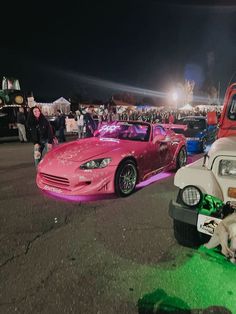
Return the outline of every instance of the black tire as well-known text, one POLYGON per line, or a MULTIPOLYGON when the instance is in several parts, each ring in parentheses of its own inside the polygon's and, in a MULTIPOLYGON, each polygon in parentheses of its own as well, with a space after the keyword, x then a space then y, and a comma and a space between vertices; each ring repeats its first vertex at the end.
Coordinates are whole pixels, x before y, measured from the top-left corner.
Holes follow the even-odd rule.
MULTIPOLYGON (((173 219, 173 224, 174 234, 175 238, 179 244, 188 247, 197 247, 209 241, 210 237, 210 236, 207 235, 199 232, 198 233, 197 226, 191 225, 184 222, 173 219)), ((186 206, 182 201, 181 194, 181 188, 178 193, 176 202, 185 206, 186 206)))
POLYGON ((115 191, 117 196, 122 197, 126 197, 130 195, 135 189, 138 177, 137 167, 133 161, 128 159, 121 163, 118 168, 116 172, 115 179, 115 191))
POLYGON ((174 234, 175 238, 179 244, 188 247, 196 247, 200 245, 201 244, 201 240, 196 226, 187 224, 185 223, 174 219, 173 222, 174 234))
POLYGON ((185 146, 182 146, 177 156, 176 161, 176 170, 177 170, 182 167, 186 165, 187 161, 187 151, 185 146))

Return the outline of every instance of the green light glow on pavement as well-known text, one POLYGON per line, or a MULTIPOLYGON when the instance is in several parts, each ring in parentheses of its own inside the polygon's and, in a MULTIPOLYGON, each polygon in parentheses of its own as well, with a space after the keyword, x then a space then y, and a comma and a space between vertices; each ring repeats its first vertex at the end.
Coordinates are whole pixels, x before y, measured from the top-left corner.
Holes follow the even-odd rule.
POLYGON ((196 251, 190 250, 187 256, 181 258, 181 249, 178 258, 170 263, 162 263, 156 266, 143 266, 133 263, 131 269, 128 264, 124 265, 117 275, 115 287, 111 287, 120 295, 124 293, 123 298, 130 301, 130 297, 136 303, 139 309, 139 313, 155 313, 155 311, 161 309, 165 314, 178 309, 188 310, 193 309, 204 309, 215 306, 225 307, 223 313, 236 313, 236 295, 235 286, 236 272, 235 274, 236 266, 225 259, 219 252, 201 247, 196 251), (178 261, 179 257, 183 261, 178 261))

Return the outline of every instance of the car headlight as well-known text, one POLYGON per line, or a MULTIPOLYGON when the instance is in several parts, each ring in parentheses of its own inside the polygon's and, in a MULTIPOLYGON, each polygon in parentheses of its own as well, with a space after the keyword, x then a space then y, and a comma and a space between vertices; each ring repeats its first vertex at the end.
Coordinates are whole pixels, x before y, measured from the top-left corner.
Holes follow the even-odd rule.
POLYGON ((110 158, 103 158, 101 159, 97 159, 89 161, 85 163, 80 166, 80 169, 91 169, 104 168, 110 163, 112 159, 110 158))
POLYGON ((193 207, 198 206, 202 199, 202 193, 197 187, 193 186, 186 186, 181 192, 180 196, 182 200, 183 203, 188 206, 193 207))
POLYGON ((234 160, 221 160, 219 166, 219 174, 222 176, 236 176, 236 161, 234 160))

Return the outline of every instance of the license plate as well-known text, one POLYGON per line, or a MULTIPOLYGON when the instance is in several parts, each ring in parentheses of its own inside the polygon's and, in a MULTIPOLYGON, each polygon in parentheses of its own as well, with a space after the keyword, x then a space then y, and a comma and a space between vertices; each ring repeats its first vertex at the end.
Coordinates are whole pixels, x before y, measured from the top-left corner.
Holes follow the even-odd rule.
POLYGON ((58 188, 46 185, 45 185, 43 189, 49 191, 57 193, 62 193, 62 190, 58 188))
POLYGON ((213 235, 214 231, 217 226, 221 221, 222 220, 214 217, 213 217, 200 214, 198 216, 197 229, 199 232, 207 234, 211 236, 213 235))

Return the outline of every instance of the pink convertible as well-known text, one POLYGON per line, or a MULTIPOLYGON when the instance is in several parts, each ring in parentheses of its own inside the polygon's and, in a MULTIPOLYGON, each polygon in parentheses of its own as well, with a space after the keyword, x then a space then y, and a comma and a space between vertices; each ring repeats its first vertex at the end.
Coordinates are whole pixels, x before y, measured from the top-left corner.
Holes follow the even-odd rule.
POLYGON ((180 134, 176 134, 170 129, 165 129, 162 125, 135 121, 116 121, 111 124, 103 126, 94 137, 66 143, 58 146, 48 153, 40 163, 38 167, 37 180, 37 184, 40 189, 49 191, 65 195, 94 195, 108 193, 115 193, 119 196, 128 196, 134 191, 136 184, 147 179, 147 178, 160 172, 172 169, 177 169, 185 165, 187 158, 185 137, 180 134))

